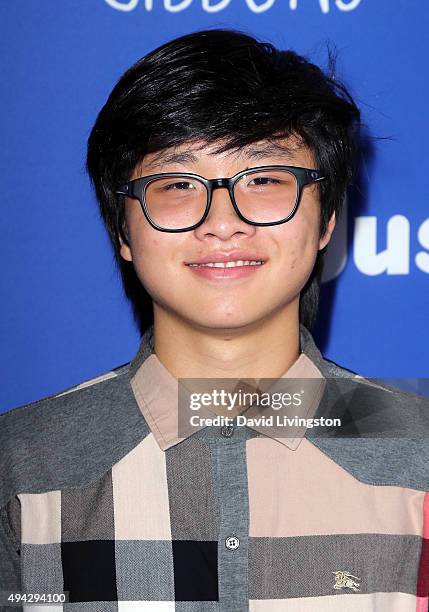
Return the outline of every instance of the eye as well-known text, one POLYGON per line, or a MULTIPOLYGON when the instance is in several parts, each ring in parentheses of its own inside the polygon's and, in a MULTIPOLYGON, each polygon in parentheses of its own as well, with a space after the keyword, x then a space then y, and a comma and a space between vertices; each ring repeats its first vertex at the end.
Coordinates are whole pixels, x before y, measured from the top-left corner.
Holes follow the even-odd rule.
POLYGON ((264 185, 275 184, 279 184, 280 182, 279 180, 271 177, 265 176, 259 176, 250 180, 249 185, 264 186, 264 185))
POLYGON ((188 181, 178 181, 164 186, 165 191, 174 190, 188 190, 195 189, 195 185, 188 181))

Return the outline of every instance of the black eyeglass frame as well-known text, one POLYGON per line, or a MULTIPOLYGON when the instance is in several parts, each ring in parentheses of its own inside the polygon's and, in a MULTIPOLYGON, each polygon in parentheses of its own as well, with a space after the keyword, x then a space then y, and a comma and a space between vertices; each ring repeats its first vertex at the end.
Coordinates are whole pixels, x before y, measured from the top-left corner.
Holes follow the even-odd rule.
POLYGON ((317 169, 306 168, 295 166, 273 165, 248 168, 229 178, 223 178, 207 179, 194 173, 178 172, 152 174, 134 179, 118 187, 116 194, 138 199, 147 220, 155 230, 173 233, 189 231, 197 228, 204 222, 208 215, 211 207, 213 190, 217 188, 227 188, 234 209, 239 218, 250 225, 259 226, 273 226, 287 222, 293 217, 300 203, 303 187, 309 184, 315 183, 325 179, 317 169), (297 187, 296 199, 291 212, 281 220, 273 222, 255 222, 248 219, 242 214, 237 205, 234 194, 234 187, 238 180, 245 175, 260 171, 270 171, 272 170, 286 170, 295 176, 297 187), (200 182, 205 186, 207 193, 207 204, 202 217, 198 223, 182 229, 171 229, 158 226, 150 217, 146 203, 146 190, 149 184, 155 180, 168 177, 176 177, 191 178, 200 182))

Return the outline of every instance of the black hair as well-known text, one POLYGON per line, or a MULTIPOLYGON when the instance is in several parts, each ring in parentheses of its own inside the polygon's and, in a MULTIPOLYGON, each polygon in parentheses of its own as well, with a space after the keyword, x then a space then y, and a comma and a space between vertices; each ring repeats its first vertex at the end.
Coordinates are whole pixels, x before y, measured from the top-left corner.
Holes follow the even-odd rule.
MULTIPOLYGON (((120 256, 120 238, 127 243, 123 198, 114 194, 118 185, 129 180, 135 168, 147 154, 170 147, 198 141, 219 145, 216 152, 238 149, 260 140, 276 140, 294 136, 311 150, 318 168, 327 179, 319 183, 321 206, 320 237, 324 234, 333 211, 339 218, 347 189, 354 172, 360 121, 360 112, 348 91, 334 76, 334 59, 331 53, 328 73, 292 50, 282 51, 267 43, 239 31, 226 29, 211 29, 192 33, 175 39, 159 47, 139 60, 122 75, 99 114, 89 136, 86 166, 96 192, 101 214, 113 244, 115 258, 121 272, 125 293, 133 303, 135 316, 142 332, 152 321, 151 300, 137 279, 132 265, 120 256)), ((313 272, 301 292, 300 303, 300 322, 311 329, 316 319, 325 248, 318 253, 313 272)))

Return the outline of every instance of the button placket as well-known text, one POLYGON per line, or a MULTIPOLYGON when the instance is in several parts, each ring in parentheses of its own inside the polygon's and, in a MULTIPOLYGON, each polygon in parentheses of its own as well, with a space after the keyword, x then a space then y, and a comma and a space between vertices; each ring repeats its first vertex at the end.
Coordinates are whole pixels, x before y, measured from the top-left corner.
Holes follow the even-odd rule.
MULTIPOLYGON (((233 424, 234 435, 230 437, 217 433, 218 439, 214 436, 211 442, 214 461, 214 478, 219 506, 218 555, 219 587, 219 612, 245 612, 249 610, 248 597, 248 544, 249 522, 248 491, 246 460, 246 441, 243 429, 233 424)), ((229 425, 227 434, 231 434, 229 425)))

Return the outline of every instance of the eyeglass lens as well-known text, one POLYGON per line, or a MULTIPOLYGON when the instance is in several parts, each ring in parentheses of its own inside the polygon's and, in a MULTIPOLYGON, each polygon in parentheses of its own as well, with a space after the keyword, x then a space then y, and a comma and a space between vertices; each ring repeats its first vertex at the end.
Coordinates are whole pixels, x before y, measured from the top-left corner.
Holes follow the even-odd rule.
MULTIPOLYGON (((297 191, 297 181, 295 175, 286 170, 271 170, 269 171, 253 171, 245 174, 234 184, 234 195, 236 203, 241 213, 247 220, 259 223, 277 222, 287 217, 292 211, 296 201, 297 191)), ((145 193, 146 208, 151 219, 158 226, 167 229, 179 229, 189 227, 198 223, 203 216, 207 203, 208 192, 204 184, 197 179, 186 177, 174 176, 176 177, 163 177, 152 181, 147 185, 145 193)))

